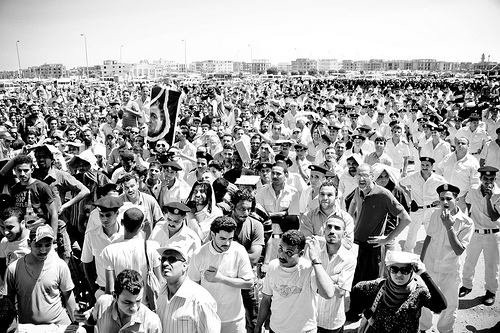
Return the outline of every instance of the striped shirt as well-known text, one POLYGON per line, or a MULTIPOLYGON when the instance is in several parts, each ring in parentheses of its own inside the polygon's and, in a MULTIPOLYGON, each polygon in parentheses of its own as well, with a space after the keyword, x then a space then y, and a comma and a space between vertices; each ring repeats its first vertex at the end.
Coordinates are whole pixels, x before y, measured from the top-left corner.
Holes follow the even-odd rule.
POLYGON ((181 286, 169 301, 168 296, 168 291, 166 285, 162 290, 159 296, 157 313, 159 314, 162 324, 163 332, 174 333, 219 333, 221 329, 221 323, 217 313, 217 304, 213 297, 205 288, 186 277, 181 286))

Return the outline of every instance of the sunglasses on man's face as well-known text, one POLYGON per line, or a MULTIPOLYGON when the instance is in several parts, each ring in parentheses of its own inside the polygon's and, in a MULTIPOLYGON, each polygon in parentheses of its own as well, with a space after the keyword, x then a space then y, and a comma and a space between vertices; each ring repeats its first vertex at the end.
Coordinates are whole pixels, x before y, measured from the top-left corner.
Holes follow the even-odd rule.
POLYGON ((173 256, 162 256, 161 260, 162 262, 162 263, 166 261, 170 264, 173 264, 177 262, 178 261, 184 262, 185 260, 182 259, 172 255, 173 256))
POLYGON ((413 268, 412 266, 400 267, 394 266, 390 266, 389 269, 391 274, 396 274, 399 272, 404 275, 408 275, 412 272, 413 268))

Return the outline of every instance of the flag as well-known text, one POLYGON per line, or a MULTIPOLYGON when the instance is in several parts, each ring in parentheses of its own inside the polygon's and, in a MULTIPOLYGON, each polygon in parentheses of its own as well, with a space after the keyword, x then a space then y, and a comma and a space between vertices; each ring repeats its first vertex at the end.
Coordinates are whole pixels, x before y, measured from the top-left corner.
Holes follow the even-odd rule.
POLYGON ((157 141, 163 138, 170 145, 174 144, 175 137, 175 126, 179 112, 179 101, 181 94, 181 92, 158 86, 154 86, 151 91, 151 101, 149 106, 150 112, 150 121, 147 123, 148 133, 147 137, 148 141, 157 141))

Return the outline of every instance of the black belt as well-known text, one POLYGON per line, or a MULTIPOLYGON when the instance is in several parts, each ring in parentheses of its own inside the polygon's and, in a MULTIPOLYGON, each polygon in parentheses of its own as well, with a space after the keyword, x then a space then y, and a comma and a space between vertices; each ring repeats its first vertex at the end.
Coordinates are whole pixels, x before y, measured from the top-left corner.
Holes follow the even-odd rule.
POLYGON ((431 205, 418 206, 418 209, 428 208, 432 208, 438 206, 436 205, 431 204, 431 205))
POLYGON ((99 286, 99 289, 103 291, 105 291, 105 287, 103 287, 99 286))
POLYGON ((484 234, 494 234, 500 232, 500 229, 475 229, 475 233, 484 234))

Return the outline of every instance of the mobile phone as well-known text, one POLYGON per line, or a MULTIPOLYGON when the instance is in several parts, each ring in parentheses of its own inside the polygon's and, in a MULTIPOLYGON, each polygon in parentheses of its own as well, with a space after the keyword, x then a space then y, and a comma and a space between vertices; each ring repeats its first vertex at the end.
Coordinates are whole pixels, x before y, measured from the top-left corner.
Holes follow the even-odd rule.
POLYGON ((86 312, 84 311, 88 310, 88 304, 87 302, 79 301, 78 303, 79 307, 79 311, 82 312, 86 312))

